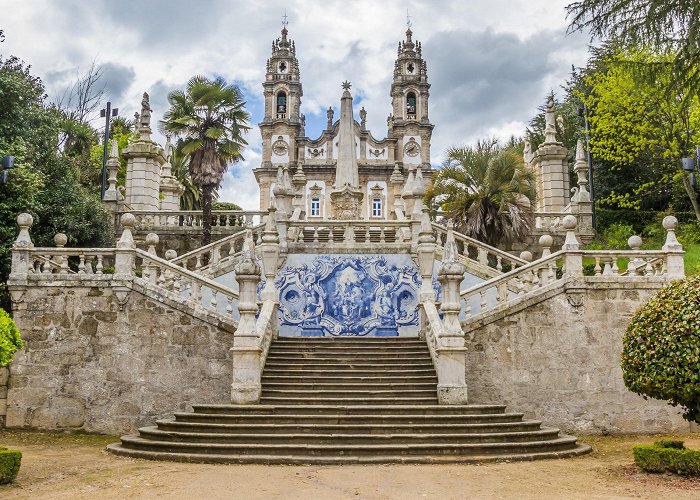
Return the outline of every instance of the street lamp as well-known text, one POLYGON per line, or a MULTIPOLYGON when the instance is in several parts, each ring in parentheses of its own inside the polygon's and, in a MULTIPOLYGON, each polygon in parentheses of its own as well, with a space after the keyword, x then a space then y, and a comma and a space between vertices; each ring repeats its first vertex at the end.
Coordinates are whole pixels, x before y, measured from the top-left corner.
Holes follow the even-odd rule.
POLYGON ((690 180, 691 186, 695 186, 695 174, 696 166, 700 169, 700 146, 696 148, 697 155, 696 158, 689 157, 685 157, 681 159, 682 167, 683 171, 690 174, 690 180))
POLYGON ((7 170, 14 169, 14 156, 2 156, 1 167, 1 172, 0 178, 2 183, 5 184, 7 183, 7 170))
POLYGON ((103 162, 101 176, 101 197, 103 200, 106 189, 106 183, 107 179, 106 174, 106 165, 108 157, 108 146, 109 130, 111 117, 115 117, 118 116, 118 108, 111 109, 111 102, 107 102, 106 108, 100 111, 100 116, 105 118, 104 143, 103 150, 103 162))

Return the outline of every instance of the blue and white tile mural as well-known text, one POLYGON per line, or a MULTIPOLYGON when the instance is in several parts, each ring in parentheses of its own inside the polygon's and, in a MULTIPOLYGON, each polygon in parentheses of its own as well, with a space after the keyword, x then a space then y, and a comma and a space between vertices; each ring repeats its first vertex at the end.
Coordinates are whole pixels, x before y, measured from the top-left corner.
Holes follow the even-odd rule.
POLYGON ((409 255, 289 255, 287 264, 278 274, 275 283, 280 292, 279 330, 281 336, 418 336, 418 292, 420 285, 420 276, 409 255))

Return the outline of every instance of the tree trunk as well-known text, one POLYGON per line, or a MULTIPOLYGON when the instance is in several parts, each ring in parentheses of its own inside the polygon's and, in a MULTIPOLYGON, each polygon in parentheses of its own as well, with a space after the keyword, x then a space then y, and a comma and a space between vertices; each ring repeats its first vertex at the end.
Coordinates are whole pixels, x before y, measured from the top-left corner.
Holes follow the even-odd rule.
POLYGON ((203 229, 202 246, 208 245, 211 241, 212 206, 212 193, 213 189, 211 185, 204 185, 202 188, 202 201, 203 223, 203 229))
POLYGON ((683 184, 686 191, 690 199, 697 220, 700 221, 700 205, 698 201, 697 194, 694 188, 690 182, 690 177, 687 173, 683 172, 683 184))

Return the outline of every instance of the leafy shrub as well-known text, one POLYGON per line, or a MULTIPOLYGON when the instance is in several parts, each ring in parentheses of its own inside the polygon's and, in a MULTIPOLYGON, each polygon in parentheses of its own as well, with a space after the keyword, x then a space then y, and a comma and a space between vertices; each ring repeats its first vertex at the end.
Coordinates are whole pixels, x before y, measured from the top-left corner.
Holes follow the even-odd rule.
POLYGON ((14 356, 15 351, 22 348, 23 344, 21 340, 19 331, 12 319, 3 309, 0 309, 0 366, 4 366, 10 363, 14 356))
POLYGON ((700 451, 685 449, 682 441, 660 441, 650 445, 641 445, 633 447, 633 454, 635 462, 639 467, 648 472, 663 472, 667 471, 683 475, 687 475, 700 476, 700 451), (674 446, 667 446, 670 444, 674 446))
POLYGON ((696 222, 679 225, 678 232, 678 238, 680 243, 684 246, 695 245, 700 244, 700 223, 696 222))
POLYGON ((14 481, 18 473, 20 467, 22 455, 20 451, 3 449, 0 449, 0 484, 6 484, 14 481))
POLYGON ((685 449, 684 442, 679 440, 660 440, 656 442, 653 444, 662 448, 685 449))
POLYGON ((683 407, 685 419, 700 423, 700 275, 683 280, 675 281, 663 289, 633 315, 623 338, 623 349, 621 363, 624 383, 628 389, 640 395, 668 401, 673 405, 683 407))
POLYGON ((628 249, 627 239, 635 233, 633 228, 631 225, 616 223, 608 227, 602 234, 606 244, 606 248, 611 249, 628 249))
MULTIPOLYGON (((668 212, 663 212, 648 210, 620 209, 613 209, 596 207, 596 230, 600 233, 602 233, 613 224, 619 224, 632 226, 633 230, 633 234, 642 234, 646 227, 654 224, 661 225, 661 221, 668 212)), ((694 212, 673 211, 673 215, 677 217, 680 225, 696 221, 694 212)))

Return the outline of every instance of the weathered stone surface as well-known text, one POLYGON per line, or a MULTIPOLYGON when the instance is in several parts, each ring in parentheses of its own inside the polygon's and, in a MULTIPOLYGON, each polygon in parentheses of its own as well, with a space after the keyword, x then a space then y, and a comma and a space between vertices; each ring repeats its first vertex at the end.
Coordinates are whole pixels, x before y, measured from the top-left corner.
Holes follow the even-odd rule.
POLYGON ((683 432, 690 430, 692 425, 680 418, 680 410, 660 401, 643 399, 625 388, 620 367, 623 334, 632 313, 656 292, 654 285, 635 288, 634 283, 617 283, 602 289, 587 289, 582 307, 574 308, 568 302, 564 292, 468 332, 466 345, 468 350, 466 376, 471 402, 507 404, 512 411, 524 411, 526 418, 535 418, 568 432, 593 434, 624 433, 683 432))
POLYGON ((229 401, 231 373, 230 348, 233 343, 233 336, 211 324, 153 301, 136 291, 132 291, 127 309, 121 312, 110 288, 78 287, 62 288, 59 295, 48 295, 49 288, 29 287, 26 299, 27 309, 16 313, 15 318, 25 342, 25 348, 17 353, 11 366, 8 396, 7 427, 20 428, 66 429, 115 434, 128 432, 166 416, 189 402, 224 403, 229 401))

